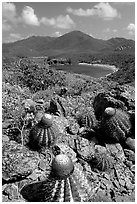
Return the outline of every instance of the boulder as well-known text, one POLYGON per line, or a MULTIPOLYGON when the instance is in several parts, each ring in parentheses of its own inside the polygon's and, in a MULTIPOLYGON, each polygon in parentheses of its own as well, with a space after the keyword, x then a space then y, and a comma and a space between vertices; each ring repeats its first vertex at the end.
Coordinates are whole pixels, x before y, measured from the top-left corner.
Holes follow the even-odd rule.
POLYGON ((14 180, 22 179, 32 173, 35 168, 37 168, 39 157, 38 153, 36 152, 31 151, 27 148, 19 144, 14 141, 9 141, 11 142, 5 142, 2 148, 3 151, 2 156, 2 175, 3 179, 7 181, 14 180))

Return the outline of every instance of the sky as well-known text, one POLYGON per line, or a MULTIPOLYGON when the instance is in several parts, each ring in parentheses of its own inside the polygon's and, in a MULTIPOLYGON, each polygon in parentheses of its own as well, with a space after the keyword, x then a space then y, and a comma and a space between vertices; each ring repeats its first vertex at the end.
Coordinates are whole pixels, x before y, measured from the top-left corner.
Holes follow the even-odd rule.
POLYGON ((105 40, 109 39, 113 37, 122 37, 135 40, 135 3, 133 2, 83 2, 19 2, 8 2, 2 1, 2 42, 12 42, 33 36, 47 36, 58 37, 66 33, 70 32, 74 30, 78 30, 90 35, 95 38, 105 40))

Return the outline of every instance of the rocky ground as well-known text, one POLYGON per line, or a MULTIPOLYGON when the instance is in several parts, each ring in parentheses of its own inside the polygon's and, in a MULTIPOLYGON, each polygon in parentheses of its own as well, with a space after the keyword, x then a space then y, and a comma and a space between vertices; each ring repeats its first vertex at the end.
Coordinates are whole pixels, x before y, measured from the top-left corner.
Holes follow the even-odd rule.
MULTIPOLYGON (((101 83, 106 83, 99 81, 100 86, 97 90, 97 83, 94 90, 81 93, 81 95, 72 96, 58 95, 57 97, 61 103, 51 102, 51 98, 44 99, 43 101, 36 101, 37 96, 33 94, 33 100, 38 114, 32 114, 31 120, 30 116, 33 110, 27 113, 27 116, 29 116, 30 122, 27 127, 21 124, 20 132, 13 125, 14 121, 10 117, 4 118, 3 122, 2 151, 2 179, 3 183, 2 188, 2 198, 3 202, 26 202, 27 200, 22 196, 21 191, 24 186, 39 181, 39 182, 46 181, 51 171, 51 166, 54 155, 53 147, 56 145, 63 154, 67 154, 77 166, 81 168, 85 173, 90 181, 93 191, 96 189, 89 201, 100 202, 135 202, 135 120, 135 105, 134 88, 127 85, 125 86, 116 86, 109 91, 101 92, 101 83), (120 140, 112 142, 103 141, 103 132, 100 132, 100 121, 106 107, 112 107, 116 109, 120 109, 128 114, 131 125, 130 131, 126 136, 124 142, 120 140), (44 111, 51 115, 52 115, 54 123, 58 129, 58 133, 53 145, 48 148, 43 148, 39 151, 31 149, 28 144, 30 131, 33 125, 39 122, 44 111), (89 112, 89 122, 88 127, 84 127, 84 123, 79 124, 78 117, 86 112, 89 112), (32 121, 33 115, 36 120, 34 124, 32 121)), ((10 99, 15 99, 14 103, 12 102, 13 106, 17 107, 16 112, 19 112, 19 103, 17 96, 11 94, 10 90, 6 88, 3 93, 4 102, 9 99, 9 93, 12 95, 10 99)), ((114 131, 119 135, 119 125, 114 131)), ((23 96, 26 94, 21 90, 23 96)), ((4 111, 7 110, 3 104, 4 111)), ((11 105, 11 102, 6 103, 11 105)), ((17 117, 17 121, 19 124, 18 117, 17 117)), ((22 106, 23 109, 26 106, 22 106)))

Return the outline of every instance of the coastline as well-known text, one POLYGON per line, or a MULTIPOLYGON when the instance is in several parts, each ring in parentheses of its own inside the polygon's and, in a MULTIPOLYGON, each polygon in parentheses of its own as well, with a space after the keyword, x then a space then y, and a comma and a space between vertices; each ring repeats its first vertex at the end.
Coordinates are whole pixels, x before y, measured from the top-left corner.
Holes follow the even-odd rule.
MULTIPOLYGON (((91 65, 95 67, 104 67, 114 71, 114 72, 118 71, 118 68, 115 67, 115 65, 101 64, 96 64, 82 63, 77 63, 80 65, 84 65, 91 66, 91 65)), ((108 74, 109 75, 112 73, 108 74)), ((107 75, 106 74, 106 76, 107 76, 107 75)))

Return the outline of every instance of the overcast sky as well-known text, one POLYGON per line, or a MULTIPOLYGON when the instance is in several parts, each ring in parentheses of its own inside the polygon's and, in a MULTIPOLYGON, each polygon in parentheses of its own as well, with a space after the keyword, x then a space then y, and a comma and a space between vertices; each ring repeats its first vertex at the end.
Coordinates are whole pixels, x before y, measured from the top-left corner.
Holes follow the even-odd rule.
POLYGON ((106 2, 108 3, 100 2, 37 2, 16 2, 10 3, 2 2, 2 38, 3 42, 11 42, 25 38, 33 35, 46 36, 57 36, 57 37, 74 30, 79 30, 85 33, 90 35, 95 38, 102 39, 109 39, 113 37, 123 37, 129 39, 135 39, 135 3, 127 2, 106 2))

